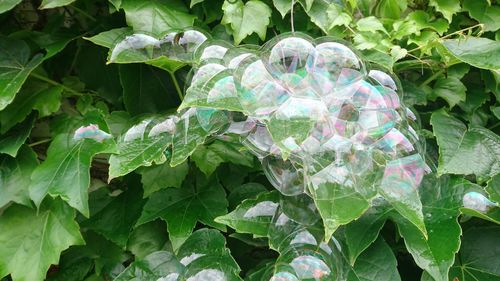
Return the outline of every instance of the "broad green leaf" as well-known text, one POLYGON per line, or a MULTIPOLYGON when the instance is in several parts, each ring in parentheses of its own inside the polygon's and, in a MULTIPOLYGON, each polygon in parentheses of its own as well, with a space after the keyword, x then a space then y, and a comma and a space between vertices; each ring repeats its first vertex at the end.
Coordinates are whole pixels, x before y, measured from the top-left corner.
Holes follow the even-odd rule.
POLYGON ((467 129, 462 122, 441 109, 433 113, 430 121, 439 146, 439 162, 438 173, 442 175, 446 173, 459 174, 474 174, 478 176, 493 176, 500 171, 500 137, 492 132, 484 128, 476 127, 467 129))
POLYGON ((399 19, 402 12, 404 12, 407 8, 408 4, 406 0, 381 0, 377 5, 375 10, 375 14, 378 16, 382 18, 399 19))
POLYGON ((40 118, 41 117, 47 116, 59 109, 61 103, 60 99, 64 89, 60 86, 52 86, 46 83, 33 80, 28 80, 24 85, 12 103, 7 106, 4 110, 0 112, 0 118, 1 132, 5 132, 20 122, 21 122, 31 113, 33 109, 38 109, 40 118))
POLYGON ((497 71, 500 69, 500 42, 491 40, 486 38, 468 37, 465 39, 448 39, 442 40, 443 46, 457 59, 478 68, 487 69, 497 71))
POLYGON ((189 14, 187 8, 181 0, 172 0, 168 1, 160 0, 141 1, 131 0, 122 0, 121 8, 125 11, 126 19, 129 26, 133 27, 134 31, 139 32, 146 32, 151 35, 158 36, 166 35, 165 34, 168 30, 175 29, 180 29, 186 27, 193 26, 195 16, 189 14))
POLYGON ((499 207, 494 207, 493 210, 489 210, 488 212, 481 212, 477 210, 466 208, 461 208, 461 213, 468 216, 475 217, 488 221, 492 222, 496 224, 500 225, 500 211, 499 207))
POLYGON ((130 234, 127 245, 127 249, 134 254, 137 258, 143 258, 148 255, 156 251, 163 250, 168 240, 167 226, 166 226, 165 222, 158 220, 141 225, 134 229, 130 234))
POLYGON ((214 220, 219 223, 224 224, 234 229, 239 233, 249 233, 258 236, 266 236, 268 233, 269 226, 279 204, 279 197, 277 191, 272 191, 274 192, 261 193, 254 199, 250 199, 244 200, 241 204, 237 206, 235 210, 228 214, 223 216, 218 217, 214 220))
POLYGON ((447 21, 441 18, 434 20, 431 19, 431 15, 422 10, 418 10, 409 14, 407 18, 414 24, 416 25, 417 30, 430 29, 435 30, 438 34, 442 34, 447 31, 449 25, 447 21))
POLYGON ((228 118, 224 112, 210 109, 199 109, 191 108, 183 113, 180 120, 177 123, 177 127, 173 139, 173 145, 172 158, 170 164, 175 166, 183 162, 195 151, 197 147, 204 143, 207 137, 211 134, 216 132, 224 126, 228 124, 228 118))
POLYGON ((4 0, 0 2, 0 14, 10 10, 13 8, 23 0, 4 0))
POLYGON ((265 186, 259 183, 252 182, 248 182, 233 188, 227 198, 229 203, 229 209, 232 210, 236 208, 242 201, 248 198, 255 198, 259 194, 268 191, 265 186))
POLYGON ((40 6, 40 9, 47 9, 59 7, 65 6, 70 4, 76 0, 43 0, 40 6))
POLYGON ((425 225, 428 235, 427 240, 423 235, 413 224, 399 216, 390 215, 397 224, 399 232, 404 239, 406 247, 414 259, 417 265, 426 271, 437 281, 448 281, 448 272, 454 261, 456 252, 459 250, 460 242, 461 228, 457 221, 459 214, 459 209, 462 205, 462 199, 464 194, 470 187, 466 181, 449 180, 445 177, 437 178, 432 174, 425 177, 420 189, 423 208, 425 225))
POLYGON ((302 6, 306 12, 312 22, 317 26, 326 34, 333 26, 338 25, 345 25, 345 23, 349 21, 347 17, 344 16, 342 12, 342 8, 328 0, 327 1, 321 0, 315 1, 303 0, 299 2, 302 6))
POLYGON ((380 231, 384 225, 386 220, 393 209, 385 206, 379 206, 375 205, 367 211, 358 219, 346 225, 344 229, 346 243, 348 250, 348 256, 350 264, 354 265, 357 258, 362 253, 376 240, 380 231))
MULTIPOLYGON (((328 30, 336 26, 344 26, 348 27, 352 20, 352 18, 349 14, 344 12, 345 10, 341 7, 338 5, 334 3, 333 3, 328 6, 327 11, 329 26, 325 26, 328 30)), ((321 24, 320 20, 315 24, 321 24)), ((319 17, 315 17, 316 19, 319 17)), ((310 12, 311 14, 312 15, 312 12, 310 12)), ((321 25, 320 28, 322 28, 321 25)))
POLYGON ((161 117, 145 119, 133 126, 120 137, 117 143, 118 149, 118 153, 110 156, 109 162, 110 164, 108 181, 120 176, 128 174, 141 166, 151 166, 153 162, 159 164, 166 161, 165 151, 171 144, 172 138, 172 134, 175 130, 175 119, 168 116, 166 117, 161 117))
POLYGON ((106 140, 101 143, 91 139, 86 139, 75 141, 72 135, 61 134, 55 137, 49 147, 45 161, 39 166, 35 170, 31 176, 30 196, 38 208, 47 194, 53 197, 59 196, 71 206, 87 217, 89 216, 88 197, 88 190, 90 182, 90 166, 93 156, 99 153, 112 153, 117 151, 113 140, 106 140))
POLYGON ((2 246, 0 249, 0 277, 4 277, 10 273, 14 281, 41 281, 45 279, 45 275, 51 264, 58 264, 60 253, 72 245, 78 245, 84 243, 83 239, 80 234, 78 224, 74 221, 75 213, 73 209, 68 206, 61 200, 56 199, 54 200, 46 200, 40 207, 38 211, 21 205, 12 205, 4 212, 0 218, 0 243, 2 246))
POLYGON ((225 1, 222 7, 224 14, 221 23, 226 25, 230 25, 231 29, 232 29, 235 43, 238 44, 248 36, 254 33, 258 34, 261 40, 265 40, 268 26, 270 22, 271 10, 265 3, 258 0, 250 0, 244 4, 241 0, 238 0, 233 3, 229 1, 225 1))
POLYGON ((429 0, 429 5, 434 7, 437 11, 443 14, 444 18, 448 20, 451 24, 453 15, 460 11, 461 9, 460 5, 460 1, 452 0, 429 0))
POLYGON ((195 178, 191 177, 186 180, 181 188, 171 188, 163 189, 151 195, 145 205, 141 216, 137 224, 140 225, 154 220, 160 218, 167 222, 169 236, 175 251, 188 238, 198 221, 213 227, 224 229, 223 225, 215 222, 214 219, 227 213, 227 204, 226 195, 223 187, 212 179, 208 180, 204 179, 202 174, 198 174, 195 178))
POLYGON ((123 263, 130 259, 130 254, 126 253, 124 249, 118 246, 114 243, 100 235, 92 231, 89 230, 84 233, 85 246, 77 246, 70 249, 92 259, 94 263, 94 269, 97 274, 101 276, 107 276, 111 275, 116 276, 115 270, 116 271, 124 268, 123 263))
POLYGON ((373 16, 368 16, 370 17, 363 18, 357 21, 356 24, 358 30, 361 31, 372 32, 381 31, 387 34, 386 30, 382 24, 377 18, 373 16))
POLYGON ((190 4, 190 8, 191 8, 197 4, 200 3, 204 2, 204 0, 191 0, 190 4))
POLYGON ((454 280, 456 278, 461 281, 496 280, 500 280, 500 261, 498 258, 500 255, 500 245, 498 242, 498 237, 500 237, 500 227, 496 226, 488 226, 484 227, 473 227, 465 231, 462 241, 462 246, 458 255, 457 261, 451 271, 449 276, 450 280, 454 280))
POLYGON ((132 115, 137 115, 141 113, 157 113, 166 111, 177 107, 179 103, 179 99, 176 94, 169 75, 163 71, 144 64, 131 64, 129 65, 119 65, 119 71, 121 84, 123 88, 123 101, 128 112, 132 115))
POLYGON ((280 13, 283 18, 289 13, 292 7, 292 1, 294 0, 273 0, 273 4, 274 6, 280 13))
POLYGON ((81 226, 90 229, 102 235, 109 240, 124 248, 127 244, 130 233, 141 213, 144 202, 142 199, 142 191, 138 179, 134 179, 129 177, 127 181, 129 188, 125 191, 116 197, 100 211, 93 215, 90 219, 83 222, 81 226))
POLYGON ((451 109, 452 108, 459 103, 466 100, 466 88, 464 84, 458 78, 449 76, 450 77, 444 78, 444 77, 437 79, 434 85, 433 91, 430 96, 430 99, 435 101, 436 97, 440 97, 447 101, 451 109))
POLYGON ((468 11, 470 16, 478 21, 484 25, 484 31, 497 31, 500 27, 500 7, 494 4, 492 5, 489 4, 489 1, 485 0, 464 0, 463 3, 463 10, 468 11))
POLYGON ((369 208, 370 204, 366 198, 351 187, 344 186, 340 184, 331 182, 326 182, 315 187, 311 187, 310 190, 316 206, 323 220, 325 231, 325 236, 328 240, 337 228, 350 222, 358 218, 369 208))
POLYGON ((148 197, 155 192, 159 190, 167 188, 172 187, 180 188, 189 171, 188 163, 184 162, 174 167, 171 167, 168 162, 159 165, 153 166, 152 167, 142 168, 139 172, 141 175, 144 192, 144 197, 148 197))
POLYGON ((192 154, 191 158, 196 164, 198 168, 208 176, 212 174, 219 165, 225 162, 230 162, 234 164, 250 167, 254 166, 253 165, 253 159, 254 159, 252 155, 241 150, 243 147, 234 143, 224 142, 220 141, 216 141, 208 146, 199 146, 196 151, 192 154))
POLYGON ((31 207, 31 204, 29 196, 29 188, 31 180, 30 180, 29 176, 38 164, 38 161, 36 155, 31 148, 22 145, 16 158, 5 155, 0 155, 0 174, 2 175, 0 178, 0 209, 8 203, 12 201, 26 206, 31 207))
POLYGON ((355 264, 353 270, 357 278, 361 281, 377 281, 381 280, 388 281, 400 281, 401 279, 397 267, 397 261, 393 251, 385 241, 380 237, 365 251, 360 255, 355 264))
POLYGON ((97 45, 105 47, 111 50, 112 48, 124 38, 128 35, 132 35, 134 33, 133 32, 132 28, 128 27, 124 27, 120 28, 117 28, 102 32, 92 37, 82 37, 87 40, 88 40, 97 45))
POLYGON ((9 104, 13 101, 15 96, 20 91, 21 87, 29 75, 43 60, 43 55, 37 54, 30 59, 30 50, 27 44, 23 41, 0 36, 0 110, 4 109, 9 104))
POLYGON ((46 281, 81 281, 92 271, 93 267, 93 262, 90 258, 83 255, 84 254, 79 255, 66 252, 61 257, 58 266, 58 270, 54 273, 50 274, 46 281))
POLYGON ((163 279, 163 277, 169 278, 175 280, 172 276, 177 276, 182 273, 183 267, 181 263, 176 258, 172 253, 164 251, 157 251, 139 260, 137 260, 132 263, 113 280, 116 281, 149 280, 154 280, 163 279))
POLYGON ((487 185, 486 190, 488 192, 490 200, 500 203, 500 174, 497 174, 491 178, 487 185))
POLYGON ((371 49, 366 49, 368 50, 363 50, 362 53, 364 57, 364 59, 370 62, 375 63, 384 67, 387 69, 392 70, 394 65, 394 61, 392 57, 389 55, 383 52, 377 50, 371 49))
POLYGON ((20 148, 25 142, 29 135, 32 129, 35 119, 34 115, 26 120, 3 135, 0 135, 0 153, 4 153, 9 155, 15 158, 20 148))

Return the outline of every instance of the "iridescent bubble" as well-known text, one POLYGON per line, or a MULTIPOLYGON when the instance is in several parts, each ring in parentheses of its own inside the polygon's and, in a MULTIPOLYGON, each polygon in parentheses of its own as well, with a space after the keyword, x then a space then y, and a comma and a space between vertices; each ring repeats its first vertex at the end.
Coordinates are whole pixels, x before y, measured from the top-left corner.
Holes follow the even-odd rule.
POLYGON ((468 192, 464 195, 463 200, 463 206, 466 208, 472 209, 482 213, 486 213, 492 208, 496 206, 497 206, 497 204, 491 201, 485 196, 481 193, 472 191, 473 192, 468 192))
POLYGON ((272 75, 279 79, 283 75, 292 73, 304 76, 306 73, 306 66, 313 61, 316 53, 314 46, 309 38, 304 36, 304 38, 297 36, 293 36, 291 37, 278 37, 269 43, 268 42, 269 54, 266 59, 266 65, 272 75))
POLYGON ((262 160, 263 169, 268 179, 275 188, 279 190, 282 194, 291 196, 292 195, 297 195, 303 193, 304 189, 304 178, 303 171, 294 167, 291 161, 285 161, 281 159, 272 156, 268 156, 262 160))
POLYGON ((160 49, 160 41, 154 37, 144 34, 134 34, 124 38, 123 40, 116 44, 111 53, 109 60, 110 62, 119 63, 143 62, 148 60, 153 59, 160 49))
POLYGON ((207 40, 208 36, 202 32, 197 30, 191 29, 183 30, 173 31, 169 33, 159 41, 163 52, 167 57, 177 60, 191 62, 193 61, 194 54, 196 50, 201 44, 207 40))

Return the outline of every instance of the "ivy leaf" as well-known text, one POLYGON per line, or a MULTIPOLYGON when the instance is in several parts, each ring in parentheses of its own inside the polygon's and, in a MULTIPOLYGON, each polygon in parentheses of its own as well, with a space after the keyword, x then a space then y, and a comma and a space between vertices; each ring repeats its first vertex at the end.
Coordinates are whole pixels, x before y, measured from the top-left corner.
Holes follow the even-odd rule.
POLYGON ((160 220, 157 220, 152 222, 144 224, 134 229, 130 234, 127 245, 127 250, 133 253, 137 258, 143 258, 148 255, 156 251, 159 251, 167 247, 164 247, 168 241, 168 235, 166 223, 160 220))
POLYGON ((254 199, 250 199, 244 200, 241 204, 237 206, 235 210, 228 214, 223 216, 217 217, 214 221, 228 226, 234 229, 239 233, 249 233, 258 236, 266 236, 268 233, 268 229, 274 215, 279 205, 279 197, 277 191, 261 193, 254 199))
POLYGON ((65 6, 70 4, 74 2, 76 0, 43 0, 40 6, 40 9, 47 9, 65 6))
POLYGON ((267 191, 266 187, 260 183, 250 182, 246 183, 238 186, 231 190, 231 192, 227 198, 229 203, 229 209, 233 210, 244 200, 248 198, 254 198, 259 194, 267 191))
POLYGON ((392 250, 386 242, 380 237, 365 251, 364 251, 356 262, 352 271, 360 281, 373 281, 378 280, 397 281, 401 280, 397 267, 397 261, 392 250))
POLYGON ((150 254, 142 259, 133 262, 113 280, 116 281, 148 280, 155 280, 162 279, 162 277, 170 278, 173 276, 179 276, 183 269, 182 264, 178 261, 172 253, 164 251, 159 251, 150 254))
POLYGON ((217 131, 228 123, 228 119, 224 112, 210 109, 200 109, 192 108, 186 111, 185 111, 181 118, 177 123, 177 127, 173 139, 173 149, 172 153, 171 166, 175 166, 183 162, 195 151, 197 147, 204 143, 207 137, 211 134, 217 131))
POLYGON ((46 273, 51 264, 58 264, 60 253, 72 245, 82 245, 84 241, 80 234, 78 225, 74 220, 75 216, 75 212, 61 200, 56 199, 54 200, 46 200, 40 207, 38 211, 32 209, 21 205, 13 205, 6 210, 0 218, 0 243, 2 246, 0 249, 0 277, 5 277, 9 272, 14 280, 27 280, 40 281, 45 279, 46 273))
POLYGON ((36 67, 42 63, 43 59, 43 55, 39 54, 35 55, 30 61, 30 47, 23 41, 6 37, 0 36, 0 110, 3 110, 7 105, 11 103, 25 81, 29 75, 36 67))
POLYGON ((0 14, 10 10, 13 8, 23 0, 5 0, 1 2, 0 3, 0 14))
POLYGON ((433 128, 439 147, 439 161, 438 174, 442 175, 446 173, 459 174, 474 174, 478 176, 493 176, 500 171, 500 138, 492 132, 484 128, 479 127, 467 128, 461 121, 451 116, 445 111, 441 109, 432 114, 430 122, 433 128))
POLYGON ((497 5, 490 5, 488 1, 484 0, 464 0, 463 3, 463 10, 468 11, 470 16, 478 21, 484 25, 484 31, 497 31, 500 27, 500 7, 497 5))
POLYGON ((461 281, 490 280, 496 280, 500 279, 500 262, 498 258, 500 254, 500 245, 497 241, 500 236, 500 227, 496 226, 485 227, 474 227, 467 230, 464 234, 462 241, 462 246, 458 255, 457 261, 451 270, 450 275, 450 280, 457 279, 461 281))
POLYGON ((142 181, 144 192, 144 197, 148 197, 152 194, 157 191, 165 188, 172 187, 180 188, 189 171, 188 163, 184 162, 174 167, 170 167, 169 163, 165 163, 151 167, 144 168, 139 171, 142 177, 142 181))
POLYGON ((122 0, 121 8, 125 11, 127 23, 130 26, 136 31, 141 32, 146 32, 151 35, 158 36, 162 36, 166 31, 174 29, 180 29, 186 27, 193 26, 195 16, 189 14, 187 8, 182 1, 178 0, 165 1, 159 0, 142 1, 128 0, 122 0))
POLYGON ((372 32, 381 31, 387 34, 388 34, 386 30, 382 24, 377 18, 373 16, 368 16, 370 17, 363 18, 357 21, 356 24, 358 30, 361 31, 372 32))
POLYGON ((491 178, 487 185, 486 190, 488 192, 490 199, 498 203, 500 203, 500 174, 497 174, 491 178))
POLYGON ((120 81, 123 88, 123 100, 126 110, 132 115, 137 115, 143 113, 157 113, 166 111, 177 107, 179 103, 178 97, 174 94, 175 90, 172 86, 171 79, 168 74, 160 70, 144 64, 132 64, 119 66, 120 81))
POLYGON ((56 136, 49 146, 46 159, 41 165, 36 168, 31 176, 30 196, 37 206, 39 207, 46 195, 49 194, 53 197, 59 196, 71 206, 87 217, 89 216, 88 197, 88 190, 90 182, 90 166, 92 157, 99 153, 113 153, 116 149, 114 141, 108 139, 101 143, 90 139, 84 139, 76 142, 71 135, 61 134, 56 136))
POLYGON ((446 39, 442 41, 443 46, 457 59, 478 68, 487 69, 497 71, 500 69, 500 42, 491 40, 486 38, 468 37, 465 39, 446 39))
POLYGON ((451 0, 430 0, 429 5, 435 7, 436 11, 437 11, 443 14, 444 18, 448 20, 451 24, 453 15, 460 11, 461 10, 460 3, 459 1, 451 0))
POLYGON ((87 40, 88 40, 97 45, 105 47, 109 49, 112 49, 120 40, 121 39, 129 35, 133 35, 133 31, 132 28, 128 27, 124 27, 120 28, 117 28, 102 32, 92 37, 82 37, 87 40))
POLYGON ((378 3, 378 4, 375 9, 375 11, 376 15, 382 18, 399 19, 402 12, 404 12, 407 8, 407 1, 405 0, 402 1, 398 0, 383 0, 378 3))
POLYGON ((469 186, 467 181, 451 180, 445 177, 438 179, 432 174, 425 177, 420 189, 423 208, 425 225, 428 235, 427 240, 419 230, 413 224, 399 216, 390 215, 397 224, 399 232, 404 239, 406 247, 414 259, 418 266, 425 270, 437 281, 447 281, 449 269, 453 264, 455 257, 460 245, 460 239, 461 229, 457 219, 460 213, 459 209, 462 205, 462 198, 469 186))
POLYGON ((61 102, 60 100, 63 90, 62 86, 53 86, 38 81, 28 80, 23 86, 19 93, 10 105, 8 105, 4 110, 0 112, 0 118, 1 132, 5 132, 20 122, 21 122, 31 113, 33 109, 37 109, 39 112, 39 117, 47 116, 59 109, 61 102))
POLYGON ((128 238, 132 229, 140 215, 144 201, 142 198, 142 193, 141 186, 138 179, 128 178, 127 182, 129 187, 130 188, 117 196, 102 209, 91 217, 90 219, 83 222, 81 226, 90 229, 102 235, 109 240, 124 248, 127 244, 128 238))
POLYGON ((197 150, 192 154, 191 158, 196 164, 198 168, 208 176, 212 174, 221 163, 227 162, 248 167, 253 167, 253 156, 240 150, 243 147, 234 143, 225 143, 221 141, 216 141, 208 146, 199 146, 197 150))
POLYGON ((349 14, 345 13, 343 8, 336 4, 333 3, 329 5, 327 10, 328 20, 330 23, 329 27, 328 25, 328 30, 336 26, 349 26, 352 20, 352 18, 349 14))
POLYGON ((233 32, 235 43, 238 44, 248 36, 256 32, 262 40, 265 40, 268 26, 270 22, 271 10, 269 6, 259 0, 250 0, 244 4, 241 0, 236 0, 233 5, 230 1, 225 1, 222 7, 224 14, 221 23, 226 25, 230 25, 233 32))
POLYGON ((452 108, 459 103, 466 100, 466 89, 465 85, 461 82, 459 78, 450 76, 446 78, 443 77, 436 80, 433 91, 430 96, 431 100, 435 101, 436 97, 440 97, 447 101, 451 109, 452 108))
POLYGON ((0 208, 1 208, 11 201, 31 207, 31 204, 29 196, 29 188, 31 180, 30 180, 29 176, 38 164, 37 156, 29 146, 22 146, 19 151, 16 158, 5 155, 0 155, 0 174, 2 175, 0 178, 0 192, 3 196, 0 196, 0 208))
POLYGON ((28 137, 32 129, 35 119, 34 115, 27 119, 22 123, 10 130, 4 135, 0 135, 0 153, 4 153, 16 158, 18 151, 28 137))
POLYGON ((165 118, 151 118, 145 119, 130 128, 118 141, 118 149, 119 153, 115 155, 111 155, 109 161, 110 164, 108 181, 120 176, 126 175, 141 166, 150 166, 153 162, 162 163, 166 161, 165 151, 171 144, 172 138, 172 134, 175 129, 175 120, 169 116, 165 118))
POLYGON ((292 3, 292 0, 273 0, 273 4, 275 8, 279 11, 283 19, 289 12, 290 12, 292 3))
POLYGON ((203 178, 202 174, 197 174, 195 184, 193 178, 189 178, 185 182, 182 188, 169 188, 158 191, 151 195, 145 205, 141 216, 136 224, 140 225, 154 220, 160 218, 167 222, 169 236, 175 251, 188 238, 198 221, 213 227, 224 229, 223 225, 213 221, 217 217, 226 214, 228 205, 223 187, 212 179, 208 180, 203 178))

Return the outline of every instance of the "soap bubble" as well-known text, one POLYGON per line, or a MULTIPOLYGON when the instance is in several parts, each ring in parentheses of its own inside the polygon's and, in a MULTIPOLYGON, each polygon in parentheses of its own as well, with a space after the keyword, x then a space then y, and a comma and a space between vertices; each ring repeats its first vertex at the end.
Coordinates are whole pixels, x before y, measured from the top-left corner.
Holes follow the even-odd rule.
POLYGON ((463 200, 463 206, 466 208, 472 209, 482 213, 486 213, 487 212, 492 208, 496 206, 497 206, 497 204, 491 201, 485 196, 481 193, 472 191, 473 192, 468 192, 464 195, 463 200))

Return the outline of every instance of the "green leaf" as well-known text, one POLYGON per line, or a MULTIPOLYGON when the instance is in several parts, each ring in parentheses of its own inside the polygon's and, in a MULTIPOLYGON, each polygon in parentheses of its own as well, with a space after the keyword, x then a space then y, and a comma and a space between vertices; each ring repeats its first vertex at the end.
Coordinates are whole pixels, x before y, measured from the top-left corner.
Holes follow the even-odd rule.
POLYGON ((497 71, 500 69, 500 42, 491 40, 486 38, 471 37, 467 37, 467 39, 446 39, 442 41, 443 46, 457 59, 478 68, 487 69, 497 71))
POLYGON ((460 5, 460 1, 452 0, 429 0, 429 5, 434 7, 437 11, 443 14, 444 18, 448 20, 451 24, 453 15, 460 11, 461 9, 460 5))
POLYGON ((377 18, 373 16, 368 16, 370 17, 363 18, 357 21, 356 24, 358 30, 361 31, 372 32, 381 31, 387 34, 386 30, 382 24, 377 18))
POLYGON ((459 78, 450 76, 446 78, 443 77, 436 80, 433 91, 430 96, 431 100, 434 100, 438 97, 440 97, 447 101, 451 109, 452 108, 459 103, 466 100, 466 89, 465 85, 461 82, 459 78))
POLYGON ((24 85, 12 103, 7 106, 4 110, 0 112, 0 118, 1 132, 5 132, 18 123, 22 121, 30 114, 33 109, 39 109, 40 117, 47 116, 59 109, 61 102, 60 100, 63 89, 61 86, 50 86, 49 84, 40 82, 35 80, 28 80, 24 85))
POLYGON ((238 186, 231 191, 227 198, 229 203, 229 209, 232 210, 236 208, 242 201, 248 198, 254 198, 259 194, 267 191, 266 187, 259 183, 251 182, 246 183, 238 186))
POLYGON ((38 161, 36 155, 31 148, 22 145, 16 158, 5 155, 0 155, 0 174, 2 175, 0 178, 0 209, 8 203, 12 201, 26 206, 31 207, 31 204, 29 196, 29 188, 31 180, 30 180, 29 176, 38 164, 38 161))
POLYGON ((200 174, 195 177, 196 181, 192 177, 187 179, 182 188, 171 188, 163 189, 151 195, 145 205, 141 216, 137 224, 140 225, 154 220, 160 218, 167 222, 169 235, 171 241, 174 249, 178 249, 181 244, 188 238, 198 221, 213 227, 224 229, 222 225, 213 221, 217 217, 226 214, 228 205, 225 192, 222 186, 212 180, 203 179, 203 176, 200 174))
POLYGON ((500 203, 500 174, 497 174, 491 178, 487 185, 486 190, 488 192, 489 196, 490 199, 498 203, 500 203))
POLYGON ((223 216, 218 217, 214 220, 219 223, 224 224, 234 229, 239 233, 249 233, 258 236, 266 236, 268 233, 269 226, 278 207, 279 197, 277 191, 261 193, 254 199, 250 199, 244 200, 241 204, 237 206, 235 210, 228 214, 223 216))
POLYGON ((491 227, 474 227, 467 230, 464 234, 462 241, 462 246, 458 255, 457 261, 450 273, 450 280, 454 280, 455 278, 461 281, 492 280, 500 280, 500 261, 498 257, 500 254, 500 245, 498 242, 498 237, 500 237, 500 227, 496 226, 491 227))
POLYGON ((26 120, 22 123, 10 130, 5 134, 0 136, 0 153, 4 153, 9 155, 15 158, 20 148, 25 142, 29 135, 32 129, 35 120, 34 115, 26 120))
POLYGON ((128 112, 132 115, 137 115, 141 113, 156 113, 165 111, 178 107, 179 100, 172 85, 170 76, 165 72, 144 64, 131 64, 129 65, 119 65, 120 80, 123 90, 123 101, 128 112))
POLYGON ((348 250, 349 264, 354 265, 357 258, 362 253, 376 240, 380 231, 384 225, 386 220, 393 209, 382 206, 378 206, 376 205, 371 208, 362 216, 358 219, 346 225, 344 229, 346 243, 348 250))
POLYGON ((125 11, 126 19, 129 26, 133 27, 134 31, 139 32, 146 32, 151 35, 158 36, 165 35, 166 32, 172 29, 180 29, 186 27, 193 26, 195 16, 189 14, 187 8, 181 0, 172 0, 168 1, 160 0, 141 1, 129 0, 122 0, 121 8, 125 11))
POLYGON ((418 10, 409 14, 407 17, 411 22, 411 23, 415 24, 417 28, 419 31, 425 29, 431 29, 435 31, 439 34, 442 34, 448 30, 449 25, 447 21, 441 18, 434 20, 431 19, 431 15, 422 10, 418 10))
POLYGON ((360 255, 353 269, 357 278, 361 281, 376 281, 380 280, 393 281, 400 281, 401 279, 397 267, 397 261, 392 250, 386 242, 380 237, 365 251, 360 255))
POLYGON ((111 49, 119 42, 125 37, 134 33, 131 27, 123 27, 121 28, 117 28, 102 32, 92 37, 82 37, 87 40, 88 40, 97 45, 105 47, 109 49, 111 49))
POLYGON ((58 264, 60 253, 72 245, 78 245, 84 243, 83 239, 80 234, 78 224, 74 221, 75 215, 74 211, 62 201, 57 200, 46 200, 41 206, 38 211, 19 205, 13 205, 6 210, 0 218, 0 243, 2 246, 0 249, 0 277, 5 277, 9 272, 14 280, 28 280, 33 281, 44 280, 47 271, 51 264, 58 264))
POLYGON ((27 44, 23 41, 0 36, 0 110, 4 109, 7 105, 11 103, 30 73, 43 61, 43 55, 39 54, 35 55, 30 61, 30 50, 27 44))
POLYGON ((500 7, 497 5, 490 5, 489 1, 483 0, 464 0, 463 3, 463 10, 468 11, 470 16, 478 21, 484 25, 484 31, 497 31, 500 27, 500 7))
POLYGON ((175 166, 183 162, 195 151, 197 147, 204 143, 207 137, 211 134, 217 131, 229 122, 224 112, 210 109, 201 109, 191 108, 183 113, 181 118, 177 123, 177 127, 173 139, 173 149, 171 162, 171 166, 175 166))
POLYGON ((226 25, 230 25, 233 33, 235 43, 238 44, 248 36, 256 32, 262 40, 265 40, 268 26, 270 22, 271 10, 265 3, 258 0, 250 0, 244 4, 241 0, 236 0, 233 5, 230 1, 225 1, 222 7, 224 14, 221 23, 226 25))
POLYGON ((127 249, 134 254, 137 258, 143 258, 148 255, 156 251, 159 251, 165 248, 165 244, 167 243, 168 239, 167 227, 164 221, 157 220, 152 222, 144 224, 136 228, 131 232, 127 245, 127 249))
POLYGON ((114 243, 106 239, 102 236, 90 230, 84 233, 85 242, 85 246, 77 246, 70 249, 83 254, 87 257, 91 258, 94 262, 94 268, 96 273, 104 277, 111 275, 116 276, 115 271, 125 268, 121 265, 132 257, 114 243))
POLYGON ((283 19, 289 13, 292 7, 292 0, 273 0, 273 4, 275 8, 279 11, 283 19))
POLYGON ((133 262, 113 280, 116 281, 148 280, 156 280, 165 277, 177 275, 182 272, 183 266, 172 253, 164 251, 159 251, 150 254, 142 259, 133 262))
POLYGON ((381 0, 376 7, 375 11, 376 15, 382 18, 399 19, 402 12, 404 12, 407 8, 407 1, 405 0, 399 1, 401 0, 381 0))
POLYGON ((419 230, 413 224, 399 216, 390 215, 396 222, 400 233, 404 240, 406 247, 414 259, 417 265, 426 271, 437 281, 448 281, 448 272, 454 261, 456 252, 459 250, 460 242, 461 228, 457 221, 459 214, 459 209, 462 205, 462 198, 469 186, 467 181, 461 181, 449 180, 445 177, 437 178, 432 174, 425 177, 420 189, 423 208, 425 225, 428 235, 427 240, 419 230))
POLYGON ((162 163, 166 161, 165 151, 171 144, 172 138, 172 134, 175 130, 175 119, 171 117, 158 117, 145 119, 130 128, 118 141, 118 154, 110 156, 109 162, 110 164, 108 181, 120 176, 126 175, 141 166, 150 166, 154 161, 158 164, 162 163))
POLYGON ((144 168, 139 171, 142 177, 141 181, 142 181, 144 192, 144 197, 148 197, 156 191, 170 187, 180 188, 189 171, 189 165, 185 162, 173 167, 171 167, 168 162, 163 164, 150 167, 144 168))
POLYGON ((5 0, 1 2, 0 3, 0 14, 10 10, 13 8, 23 0, 5 0))
POLYGON ((70 4, 74 2, 76 0, 43 0, 40 6, 40 9, 47 9, 65 6, 70 4))
POLYGON ((191 158, 196 164, 198 168, 208 176, 212 174, 221 163, 228 162, 235 164, 249 167, 253 167, 253 156, 249 153, 242 151, 243 147, 234 143, 217 141, 207 146, 199 146, 196 151, 192 154, 191 158))
POLYGON ((476 127, 467 129, 465 125, 459 120, 451 116, 442 109, 433 113, 430 121, 439 146, 439 162, 438 173, 441 175, 446 173, 459 174, 474 174, 478 176, 493 176, 500 171, 500 137, 492 132, 484 128, 476 127))
POLYGON ((142 191, 138 179, 129 179, 128 182, 129 189, 117 196, 101 210, 95 214, 88 220, 82 223, 82 227, 90 229, 102 235, 109 240, 124 248, 127 244, 130 233, 141 213, 144 202, 142 199, 142 191))
POLYGON ((49 194, 53 197, 59 196, 71 206, 87 217, 89 216, 88 197, 88 190, 90 182, 90 166, 93 156, 99 153, 113 153, 116 149, 114 141, 109 139, 101 143, 90 139, 84 139, 76 142, 71 135, 62 134, 55 137, 49 147, 46 160, 39 166, 35 170, 31 176, 30 196, 37 206, 41 204, 46 195, 49 194))
MULTIPOLYGON (((336 4, 333 3, 328 6, 327 12, 328 18, 328 22, 330 22, 330 25, 326 27, 326 25, 323 29, 321 25, 318 26, 324 30, 325 30, 325 28, 329 30, 330 29, 336 26, 344 26, 348 27, 352 20, 352 18, 349 14, 345 13, 343 8, 336 4)), ((319 15, 314 14, 317 20, 319 15)), ((311 16, 312 14, 315 10, 309 12, 311 16)), ((321 24, 321 20, 320 22, 319 20, 316 24, 321 24)), ((312 15, 311 18, 312 20, 312 15)))

